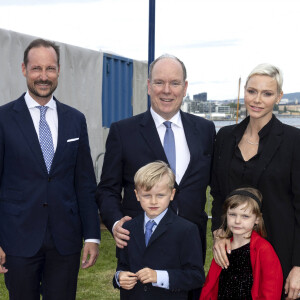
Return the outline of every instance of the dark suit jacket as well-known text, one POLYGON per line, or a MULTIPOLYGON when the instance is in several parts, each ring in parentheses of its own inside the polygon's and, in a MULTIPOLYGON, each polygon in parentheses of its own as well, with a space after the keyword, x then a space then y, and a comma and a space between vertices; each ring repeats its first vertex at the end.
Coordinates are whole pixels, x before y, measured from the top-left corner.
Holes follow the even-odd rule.
POLYGON ((201 287, 205 278, 202 260, 201 242, 195 225, 188 221, 176 215, 169 209, 158 225, 151 237, 147 247, 145 246, 144 223, 144 214, 140 214, 139 216, 124 224, 124 228, 128 229, 131 233, 131 238, 128 243, 128 246, 120 250, 117 270, 130 271, 135 273, 141 269, 148 267, 155 270, 166 270, 169 275, 169 290, 157 287, 153 287, 151 283, 143 285, 139 281, 133 289, 129 291, 121 289, 121 300, 130 299, 160 299, 164 300, 171 299, 187 299, 187 291, 201 287))
MULTIPOLYGON (((285 279, 293 266, 300 266, 300 153, 300 129, 282 124, 275 116, 273 122, 267 142, 261 154, 258 167, 253 175, 254 179, 254 186, 260 190, 263 196, 262 206, 262 210, 267 232, 268 238, 275 250, 280 260, 283 270, 284 277, 285 279)), ((240 123, 241 124, 224 127, 218 132, 216 140, 213 171, 211 189, 211 193, 214 197, 212 213, 212 231, 220 227, 223 202, 230 191, 229 182, 229 174, 231 159, 233 155, 235 146, 235 135, 246 128, 249 118, 240 123)))
MULTIPOLYGON (((134 217, 142 211, 134 193, 134 176, 137 170, 148 163, 158 160, 167 161, 154 121, 149 110, 146 112, 138 115, 112 124, 106 144, 106 151, 102 173, 101 180, 97 190, 97 199, 99 206, 102 219, 105 225, 111 230, 114 223, 125 215, 134 217), (123 201, 121 193, 124 187, 124 192, 123 201)), ((181 116, 186 138, 190 153, 190 163, 179 185, 176 185, 176 192, 175 197, 171 204, 172 209, 180 215, 198 225, 204 250, 205 248, 207 215, 204 211, 206 200, 206 190, 209 183, 215 133, 215 128, 212 122, 190 114, 181 112, 181 116)))
POLYGON ((80 252, 82 245, 82 238, 100 238, 99 221, 94 195, 96 183, 90 152, 85 118, 82 113, 56 100, 58 119, 58 142, 50 173, 48 174, 38 139, 29 110, 28 111, 23 94, 19 99, 0 107, 0 241, 0 245, 8 255, 27 257, 33 256, 41 247, 48 222, 57 250, 64 255, 80 252), (68 139, 79 138, 77 141, 67 142, 68 139))
MULTIPOLYGON (((254 231, 253 230, 250 242, 250 255, 253 278, 253 284, 251 291, 252 299, 255 300, 263 299, 268 300, 280 300, 282 291, 283 281, 282 269, 278 258, 273 248, 268 241, 267 241, 254 231)), ((213 300, 217 299, 218 293, 219 277, 221 273, 222 269, 213 259, 204 285, 201 292, 200 300, 213 300)))

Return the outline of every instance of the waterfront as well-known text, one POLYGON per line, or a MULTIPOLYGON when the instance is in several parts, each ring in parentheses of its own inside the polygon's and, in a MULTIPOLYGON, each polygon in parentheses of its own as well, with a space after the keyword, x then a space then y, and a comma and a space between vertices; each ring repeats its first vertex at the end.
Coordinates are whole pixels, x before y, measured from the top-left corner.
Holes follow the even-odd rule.
MULTIPOLYGON (((285 117, 280 117, 277 115, 276 117, 283 123, 299 128, 300 128, 300 117, 291 117, 283 116, 285 117)), ((216 127, 216 131, 217 131, 222 127, 229 125, 237 124, 235 120, 216 120, 218 121, 213 121, 216 127)), ((238 121, 240 122, 243 120, 241 119, 238 121)))

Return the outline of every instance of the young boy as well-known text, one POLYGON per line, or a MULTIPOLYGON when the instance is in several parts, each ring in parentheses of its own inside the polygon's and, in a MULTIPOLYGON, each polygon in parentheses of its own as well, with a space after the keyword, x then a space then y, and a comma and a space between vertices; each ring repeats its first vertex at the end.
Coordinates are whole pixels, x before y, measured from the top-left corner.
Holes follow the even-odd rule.
POLYGON ((173 299, 187 299, 188 291, 201 287, 205 279, 202 258, 201 243, 197 226, 176 215, 172 210, 168 209, 169 203, 173 200, 175 192, 174 186, 175 178, 173 173, 166 163, 158 161, 146 165, 138 170, 134 177, 136 197, 145 213, 125 223, 123 227, 130 231, 130 239, 127 247, 119 250, 117 271, 114 278, 114 287, 120 287, 120 299, 156 299, 173 299))

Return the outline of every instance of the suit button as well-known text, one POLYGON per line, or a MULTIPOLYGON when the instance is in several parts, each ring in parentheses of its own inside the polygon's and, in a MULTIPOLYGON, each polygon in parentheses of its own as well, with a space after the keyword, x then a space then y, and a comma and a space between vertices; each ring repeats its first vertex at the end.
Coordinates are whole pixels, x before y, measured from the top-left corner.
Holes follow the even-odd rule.
POLYGON ((48 203, 43 203, 43 207, 48 207, 48 203))
POLYGON ((50 176, 48 179, 48 182, 51 182, 52 178, 50 176))
POLYGON ((144 286, 144 291, 146 292, 148 290, 147 286, 144 286))

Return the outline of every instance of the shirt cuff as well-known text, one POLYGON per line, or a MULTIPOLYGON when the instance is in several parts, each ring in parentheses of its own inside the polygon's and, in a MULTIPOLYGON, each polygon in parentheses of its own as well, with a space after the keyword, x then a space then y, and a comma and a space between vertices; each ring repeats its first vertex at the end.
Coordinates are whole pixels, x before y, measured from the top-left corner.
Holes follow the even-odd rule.
POLYGON ((85 243, 88 242, 100 244, 100 240, 98 239, 87 239, 86 238, 85 243))
POLYGON ((115 222, 112 227, 112 232, 113 232, 115 225, 121 220, 119 220, 115 222))
POLYGON ((156 270, 157 276, 157 281, 156 283, 152 283, 152 286, 158 287, 166 289, 169 289, 169 276, 167 271, 163 270, 156 270))
POLYGON ((115 280, 118 286, 120 287, 119 279, 119 275, 121 271, 117 271, 115 274, 115 280))

